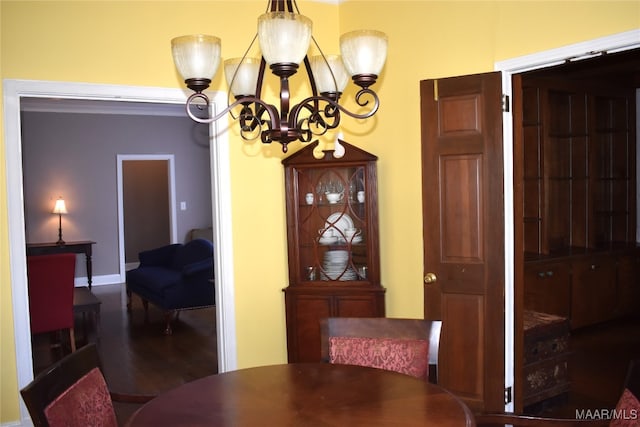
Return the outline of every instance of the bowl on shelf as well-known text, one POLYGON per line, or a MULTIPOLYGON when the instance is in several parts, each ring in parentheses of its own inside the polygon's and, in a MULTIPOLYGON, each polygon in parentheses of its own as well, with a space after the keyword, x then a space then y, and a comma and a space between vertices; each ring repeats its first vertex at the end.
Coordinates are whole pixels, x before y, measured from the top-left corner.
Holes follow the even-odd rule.
POLYGON ((339 193, 332 193, 328 192, 324 194, 326 199, 330 204, 334 204, 336 203, 342 199, 344 194, 343 192, 339 193))

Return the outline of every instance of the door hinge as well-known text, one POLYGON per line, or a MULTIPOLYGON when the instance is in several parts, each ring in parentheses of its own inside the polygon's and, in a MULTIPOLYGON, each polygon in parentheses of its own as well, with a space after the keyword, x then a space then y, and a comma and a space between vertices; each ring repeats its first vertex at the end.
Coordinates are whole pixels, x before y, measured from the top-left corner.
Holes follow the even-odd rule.
POLYGON ((505 112, 509 112, 510 110, 510 99, 508 95, 504 94, 502 96, 502 111, 505 112))
POLYGON ((512 387, 510 386, 504 389, 505 393, 504 397, 505 399, 504 403, 507 404, 508 404, 512 402, 512 387))

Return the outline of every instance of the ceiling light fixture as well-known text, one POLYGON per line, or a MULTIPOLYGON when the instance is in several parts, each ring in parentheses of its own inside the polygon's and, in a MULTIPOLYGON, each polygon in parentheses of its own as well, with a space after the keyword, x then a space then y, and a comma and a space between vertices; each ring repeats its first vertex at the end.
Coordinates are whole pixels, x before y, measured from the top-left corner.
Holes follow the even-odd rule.
POLYGON ((387 51, 387 38, 384 33, 372 30, 359 30, 343 34, 340 38, 341 57, 336 55, 324 55, 312 35, 312 21, 300 14, 295 0, 269 0, 266 13, 258 17, 258 31, 243 57, 224 61, 224 70, 230 93, 236 98, 225 109, 214 116, 203 118, 197 115, 198 110, 208 110, 210 99, 202 92, 208 88, 220 64, 221 40, 215 36, 195 35, 174 38, 171 42, 174 61, 188 88, 195 92, 187 99, 186 110, 191 119, 200 123, 211 123, 230 113, 239 121, 241 137, 246 140, 252 140, 260 136, 262 143, 280 142, 283 152, 287 152, 287 144, 293 141, 310 142, 313 135, 321 135, 339 125, 341 112, 357 119, 369 118, 377 112, 380 100, 370 86, 374 84, 385 63, 387 51), (312 94, 295 105, 290 106, 289 78, 297 72, 301 62, 305 66, 312 94), (264 73, 267 64, 280 81, 280 109, 261 99, 264 73), (360 87, 354 98, 359 107, 367 107, 364 113, 352 112, 340 105, 339 100, 350 74, 354 83, 360 87), (249 51, 258 38, 262 59, 246 57, 249 51), (306 54, 312 41, 321 54, 310 58, 306 54), (236 116, 233 111, 237 106, 239 111, 236 116))

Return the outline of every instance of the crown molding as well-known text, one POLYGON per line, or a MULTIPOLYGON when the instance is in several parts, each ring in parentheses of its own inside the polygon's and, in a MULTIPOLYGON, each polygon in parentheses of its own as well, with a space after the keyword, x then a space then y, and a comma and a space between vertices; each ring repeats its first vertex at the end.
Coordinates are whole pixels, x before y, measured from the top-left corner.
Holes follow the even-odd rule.
POLYGON ((20 106, 20 111, 25 112, 40 112, 57 113, 80 114, 109 114, 126 115, 159 116, 187 117, 184 105, 180 104, 166 104, 139 102, 126 102, 102 100, 90 100, 55 98, 32 98, 26 97, 21 99, 20 106))

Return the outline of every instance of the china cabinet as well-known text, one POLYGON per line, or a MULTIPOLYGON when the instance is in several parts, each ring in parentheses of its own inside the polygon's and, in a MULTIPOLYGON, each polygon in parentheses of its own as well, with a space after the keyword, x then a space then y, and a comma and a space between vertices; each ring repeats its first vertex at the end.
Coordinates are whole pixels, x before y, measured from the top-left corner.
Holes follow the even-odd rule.
POLYGON ((524 237, 524 303, 526 308, 568 317, 572 329, 599 323, 630 312, 640 303, 637 296, 640 285, 633 277, 639 248, 636 243, 636 169, 635 100, 634 89, 585 78, 571 82, 550 78, 524 78, 522 97, 523 178, 520 185, 523 190, 523 215, 521 224, 524 237))
POLYGON ((377 157, 345 142, 340 141, 345 153, 330 150, 318 151, 318 142, 313 143, 283 160, 285 176, 289 279, 288 286, 284 289, 286 313, 288 356, 290 362, 305 362, 320 361, 320 319, 326 317, 381 317, 385 316, 384 297, 385 290, 380 283, 377 195, 377 157))

